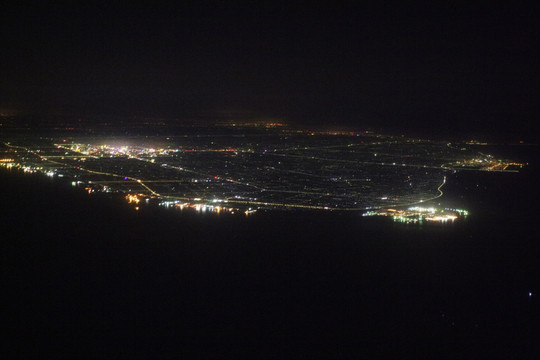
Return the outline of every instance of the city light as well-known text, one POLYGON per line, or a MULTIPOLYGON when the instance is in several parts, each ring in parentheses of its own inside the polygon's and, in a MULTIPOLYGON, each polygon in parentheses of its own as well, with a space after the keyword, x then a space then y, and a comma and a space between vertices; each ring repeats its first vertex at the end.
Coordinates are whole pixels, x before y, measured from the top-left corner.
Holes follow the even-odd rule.
POLYGON ((441 223, 452 222, 461 217, 465 217, 469 214, 468 211, 461 209, 452 209, 448 208, 442 209, 431 207, 427 208, 423 207, 415 206, 405 210, 391 209, 385 209, 373 210, 363 213, 363 216, 383 216, 392 218, 395 222, 406 223, 417 223, 422 224, 424 221, 429 222, 436 222, 441 223))
POLYGON ((399 222, 452 222, 468 214, 466 210, 445 208, 443 212, 433 207, 410 206, 405 210, 400 210, 411 204, 428 203, 443 196, 443 188, 448 182, 447 173, 464 170, 513 172, 525 165, 515 161, 500 159, 488 154, 469 151, 466 144, 442 143, 382 135, 369 132, 329 132, 305 131, 272 126, 264 128, 266 133, 241 146, 234 136, 217 138, 210 135, 183 138, 177 142, 149 141, 142 139, 105 141, 101 136, 82 140, 59 138, 48 143, 44 140, 26 146, 4 143, 7 151, 0 155, 0 165, 7 168, 16 167, 27 173, 39 172, 54 178, 65 178, 74 186, 81 184, 88 193, 121 193, 130 204, 150 204, 150 198, 156 198, 163 203, 173 199, 179 200, 175 207, 191 209, 201 213, 234 211, 251 213, 263 209, 275 209, 361 212, 378 208, 376 215, 387 215, 399 222), (325 145, 321 146, 318 136, 325 136, 325 145), (288 138, 287 143, 281 142, 280 138, 288 138))

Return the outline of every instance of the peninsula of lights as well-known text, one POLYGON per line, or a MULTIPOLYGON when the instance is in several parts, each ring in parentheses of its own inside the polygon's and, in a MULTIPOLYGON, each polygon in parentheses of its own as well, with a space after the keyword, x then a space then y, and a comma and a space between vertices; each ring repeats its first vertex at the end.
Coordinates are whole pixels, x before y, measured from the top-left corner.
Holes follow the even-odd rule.
POLYGON ((424 222, 440 222, 438 223, 452 222, 461 217, 465 217, 469 214, 467 210, 448 208, 441 209, 432 207, 427 208, 425 207, 414 206, 407 209, 385 209, 369 211, 364 213, 363 216, 382 216, 391 217, 395 222, 406 223, 417 223, 421 224, 424 222))

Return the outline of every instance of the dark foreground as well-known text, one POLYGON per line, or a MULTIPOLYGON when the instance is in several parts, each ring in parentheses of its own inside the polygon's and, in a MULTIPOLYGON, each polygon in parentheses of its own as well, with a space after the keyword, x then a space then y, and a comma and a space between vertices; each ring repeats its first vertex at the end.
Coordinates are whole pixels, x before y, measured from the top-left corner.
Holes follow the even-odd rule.
POLYGON ((415 358, 421 355, 442 358, 506 358, 532 356, 539 351, 540 317, 540 248, 534 201, 537 197, 532 174, 469 174, 456 178, 446 192, 460 188, 474 213, 466 222, 445 226, 404 226, 377 219, 363 219, 357 215, 290 213, 261 214, 250 218, 200 216, 167 212, 134 213, 120 202, 91 198, 37 178, 1 173, 0 209, 3 310, 3 358, 177 358, 188 356, 199 358, 363 358, 386 355, 415 358))

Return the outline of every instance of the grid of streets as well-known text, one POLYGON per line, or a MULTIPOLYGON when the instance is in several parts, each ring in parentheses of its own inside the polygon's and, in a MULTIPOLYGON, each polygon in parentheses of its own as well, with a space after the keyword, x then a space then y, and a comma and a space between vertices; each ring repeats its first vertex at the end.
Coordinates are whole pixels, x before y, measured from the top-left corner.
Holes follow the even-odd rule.
POLYGON ((424 202, 441 196, 446 171, 458 169, 501 169, 511 172, 513 164, 478 152, 471 146, 400 137, 385 136, 367 133, 323 132, 316 133, 283 129, 264 128, 260 129, 228 129, 224 134, 215 129, 206 131, 199 129, 175 136, 38 136, 15 136, 4 142, 2 164, 6 166, 17 166, 29 171, 40 171, 50 176, 71 179, 76 186, 85 186, 91 191, 113 191, 186 203, 206 205, 226 202, 229 206, 264 208, 297 208, 339 210, 362 210, 407 205, 424 202))

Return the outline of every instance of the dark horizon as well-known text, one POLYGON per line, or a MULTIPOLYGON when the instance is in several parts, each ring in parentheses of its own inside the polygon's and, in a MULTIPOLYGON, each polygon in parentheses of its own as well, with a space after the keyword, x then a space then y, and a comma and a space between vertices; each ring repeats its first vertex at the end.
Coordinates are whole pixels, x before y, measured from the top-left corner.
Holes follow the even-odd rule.
POLYGON ((499 6, 495 5, 365 6, 348 2, 332 5, 270 3, 245 5, 240 4, 192 3, 186 5, 123 7, 117 4, 83 5, 3 5, 1 22, 5 48, 0 64, 0 111, 38 114, 65 114, 82 117, 117 116, 127 118, 148 117, 184 119, 195 114, 251 114, 258 118, 272 118, 292 124, 334 127, 377 128, 406 133, 416 132, 454 135, 485 134, 489 136, 532 137, 538 132, 538 78, 536 49, 538 9, 514 5, 499 6))

